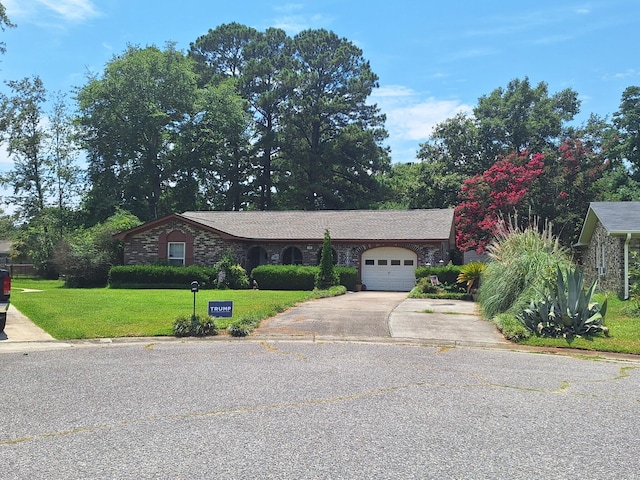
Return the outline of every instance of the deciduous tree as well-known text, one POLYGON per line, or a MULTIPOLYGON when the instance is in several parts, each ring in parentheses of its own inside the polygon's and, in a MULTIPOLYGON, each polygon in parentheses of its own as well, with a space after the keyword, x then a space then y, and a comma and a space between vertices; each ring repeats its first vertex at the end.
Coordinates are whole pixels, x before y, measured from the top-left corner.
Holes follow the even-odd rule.
MULTIPOLYGON (((4 5, 0 2, 0 28, 3 32, 7 28, 14 28, 16 25, 12 23, 6 13, 6 9, 4 5)), ((0 54, 6 53, 6 46, 4 42, 0 42, 0 54)))
POLYGON ((168 213, 162 203, 164 194, 171 186, 171 179, 180 160, 173 153, 183 123, 193 114, 197 88, 196 76, 188 59, 170 44, 163 51, 154 46, 143 48, 130 46, 124 54, 114 57, 106 66, 101 76, 93 76, 77 93, 80 112, 79 122, 84 129, 84 145, 88 152, 91 189, 88 202, 89 209, 94 205, 107 211, 118 205, 146 220, 168 213), (103 197, 114 199, 116 205, 102 205, 103 197))
POLYGON ((614 115, 614 124, 619 130, 621 145, 621 155, 628 163, 631 168, 631 172, 634 180, 640 181, 640 86, 630 86, 623 91, 619 110, 614 115))
POLYGON ((487 168, 498 158, 514 151, 543 153, 547 148, 554 148, 555 142, 561 135, 564 123, 572 120, 579 111, 578 93, 569 88, 550 95, 546 82, 541 82, 533 88, 526 76, 523 80, 516 79, 511 81, 505 89, 497 88, 488 95, 480 97, 473 112, 477 125, 484 167, 487 168))
POLYGON ((474 250, 479 253, 483 253, 486 247, 493 237, 499 220, 520 211, 527 211, 532 199, 528 197, 530 187, 533 181, 542 174, 544 165, 542 155, 538 154, 530 155, 526 152, 511 154, 498 161, 483 173, 474 176, 464 182, 460 196, 460 203, 455 207, 456 241, 457 247, 463 251, 474 250))
POLYGON ((6 83, 13 92, 12 96, 2 98, 2 112, 0 120, 0 130, 10 158, 14 161, 14 167, 2 179, 2 183, 12 189, 13 194, 9 196, 9 201, 16 206, 19 214, 23 219, 31 219, 45 208, 48 191, 52 184, 51 169, 47 148, 50 134, 45 127, 46 118, 44 107, 47 97, 46 89, 41 79, 37 76, 31 78, 27 77, 19 81, 10 81, 6 83))

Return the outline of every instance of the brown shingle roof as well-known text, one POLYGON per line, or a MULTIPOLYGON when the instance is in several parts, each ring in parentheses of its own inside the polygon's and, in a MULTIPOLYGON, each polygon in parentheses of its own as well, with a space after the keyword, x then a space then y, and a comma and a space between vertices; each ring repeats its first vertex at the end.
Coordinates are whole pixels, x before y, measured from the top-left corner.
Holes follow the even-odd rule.
POLYGON ((323 238, 325 229, 329 229, 332 240, 362 240, 367 241, 382 240, 386 241, 401 240, 446 240, 452 238, 453 220, 453 209, 434 209, 430 210, 374 210, 320 211, 203 211, 185 212, 179 216, 240 239, 269 240, 317 240, 323 238))

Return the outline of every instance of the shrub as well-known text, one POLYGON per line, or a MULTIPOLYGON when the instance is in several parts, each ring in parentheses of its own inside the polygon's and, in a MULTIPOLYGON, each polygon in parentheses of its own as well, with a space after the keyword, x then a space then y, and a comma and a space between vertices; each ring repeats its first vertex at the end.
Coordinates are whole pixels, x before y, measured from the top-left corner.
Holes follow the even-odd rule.
POLYGON ((314 289, 315 275, 318 267, 307 266, 285 265, 263 265, 257 267, 252 270, 252 275, 259 285, 260 289, 275 290, 308 290, 310 291, 314 289))
MULTIPOLYGON (((314 266, 282 265, 263 265, 257 267, 252 270, 252 276, 258 284, 260 289, 271 290, 314 290, 316 274, 318 267, 314 266)), ((344 286, 349 290, 353 291, 358 280, 358 276, 357 269, 353 267, 342 267, 336 266, 334 270, 339 279, 339 284, 344 286)))
POLYGON ((471 263, 464 265, 460 268, 460 272, 457 278, 457 283, 462 284, 466 284, 467 293, 471 292, 472 289, 478 288, 482 274, 486 268, 486 264, 483 262, 471 262, 471 263))
POLYGON ((509 313, 503 313, 497 315, 493 318, 493 322, 507 340, 518 342, 526 339, 530 337, 532 332, 524 326, 522 322, 517 319, 516 316, 509 313))
POLYGON ((595 280, 586 291, 583 286, 583 275, 580 271, 571 269, 566 271, 566 276, 558 267, 556 285, 549 285, 546 292, 539 301, 531 301, 530 307, 523 310, 517 318, 530 330, 538 336, 572 338, 576 336, 592 336, 602 333, 608 336, 608 328, 604 326, 604 316, 606 312, 607 303, 606 299, 602 305, 590 302, 597 284, 595 280))
POLYGON ((358 271, 356 267, 337 266, 333 268, 337 274, 339 278, 339 285, 344 286, 347 290, 352 291, 356 291, 356 284, 359 283, 358 271))
POLYGON ((440 282, 444 284, 455 285, 457 282, 458 275, 460 274, 462 266, 450 264, 439 266, 424 266, 416 268, 415 274, 417 281, 421 278, 428 278, 433 275, 437 275, 440 282))
POLYGON ((173 328, 174 335, 178 337, 195 336, 206 336, 217 335, 217 329, 213 320, 211 317, 204 318, 196 314, 197 315, 181 316, 174 321, 173 328))
POLYGON ((232 324, 227 328, 228 334, 234 337, 244 337, 249 335, 250 331, 246 328, 240 325, 236 324, 232 324))
POLYGON ((444 290, 443 288, 432 284, 430 278, 423 277, 419 279, 417 283, 415 288, 421 293, 425 293, 430 294, 441 292, 444 290))
POLYGON ((470 295, 457 291, 452 291, 449 285, 438 285, 436 286, 432 284, 430 278, 423 278, 419 279, 415 287, 411 291, 408 296, 411 298, 434 298, 447 299, 468 300, 472 299, 470 295))
POLYGON ((556 271, 558 267, 566 269, 572 266, 567 250, 561 247, 551 232, 551 226, 546 224, 543 230, 539 231, 537 222, 533 222, 529 227, 523 229, 503 222, 501 228, 488 248, 490 259, 482 275, 482 282, 478 294, 478 301, 484 316, 491 319, 500 313, 509 312, 515 315, 528 306, 531 300, 537 296, 537 292, 543 290, 547 284, 553 284, 556 279, 556 271))
POLYGON ((104 287, 108 282, 109 268, 113 265, 120 265, 123 260, 123 243, 113 239, 113 235, 124 230, 131 228, 140 224, 140 220, 128 212, 119 211, 104 222, 87 229, 78 229, 59 242, 54 253, 54 262, 56 267, 65 278, 65 285, 69 287, 104 287))
POLYGON ((227 327, 228 334, 235 337, 244 337, 249 335, 253 329, 257 327, 261 320, 259 317, 248 315, 250 316, 242 316, 235 321, 227 327))
POLYGON ((341 295, 346 294, 347 290, 345 286, 341 285, 337 285, 323 290, 314 290, 314 298, 324 298, 333 297, 341 295))
POLYGON ((191 266, 186 267, 163 265, 136 265, 134 266, 115 266, 110 269, 109 274, 109 285, 113 288, 137 286, 135 287, 145 286, 159 288, 187 288, 192 281, 198 281, 201 288, 213 288, 217 273, 216 269, 211 267, 191 266))
POLYGON ((213 269, 215 272, 215 279, 214 283, 216 288, 221 289, 229 288, 232 289, 245 289, 249 287, 249 279, 245 269, 240 265, 238 264, 230 250, 226 251, 221 258, 214 266, 213 269), (220 272, 225 272, 221 282, 218 276, 220 272))

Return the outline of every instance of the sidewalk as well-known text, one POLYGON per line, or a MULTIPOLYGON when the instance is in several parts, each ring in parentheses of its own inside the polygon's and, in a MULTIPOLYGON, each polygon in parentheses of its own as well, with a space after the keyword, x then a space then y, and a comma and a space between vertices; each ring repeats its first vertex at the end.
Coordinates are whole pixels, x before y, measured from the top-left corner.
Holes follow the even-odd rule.
POLYGON ((27 345, 29 350, 63 348, 71 346, 70 344, 57 341, 52 336, 36 325, 12 305, 10 305, 7 314, 7 320, 4 332, 0 332, 0 353, 13 352, 22 351, 27 345))

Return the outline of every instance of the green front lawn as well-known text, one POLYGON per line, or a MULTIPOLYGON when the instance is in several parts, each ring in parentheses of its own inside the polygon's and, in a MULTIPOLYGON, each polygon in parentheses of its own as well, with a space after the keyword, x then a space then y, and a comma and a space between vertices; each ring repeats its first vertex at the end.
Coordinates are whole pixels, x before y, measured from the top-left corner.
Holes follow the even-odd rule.
MULTIPOLYGON (((631 312, 633 304, 629 301, 619 300, 615 294, 609 294, 608 299, 608 306, 604 323, 609 329, 610 337, 601 336, 589 338, 575 338, 570 342, 561 338, 546 338, 532 336, 528 339, 518 343, 523 345, 572 348, 597 351, 623 353, 640 354, 640 319, 637 312, 631 312)), ((594 295, 594 300, 602 304, 605 298, 603 294, 594 295)))
MULTIPOLYGON (((26 316, 57 339, 107 338, 141 336, 173 336, 172 324, 179 315, 191 315, 193 311, 193 294, 187 287, 183 290, 127 289, 76 289, 64 288, 62 281, 54 281, 13 278, 11 303, 26 316), (22 289, 41 290, 36 292, 26 292, 22 289)), ((313 297, 315 293, 308 291, 218 290, 203 290, 196 294, 196 313, 206 318, 209 300, 232 300, 234 304, 234 319, 244 316, 266 318, 313 297)), ((218 328, 225 328, 229 323, 229 319, 217 319, 218 328)))

